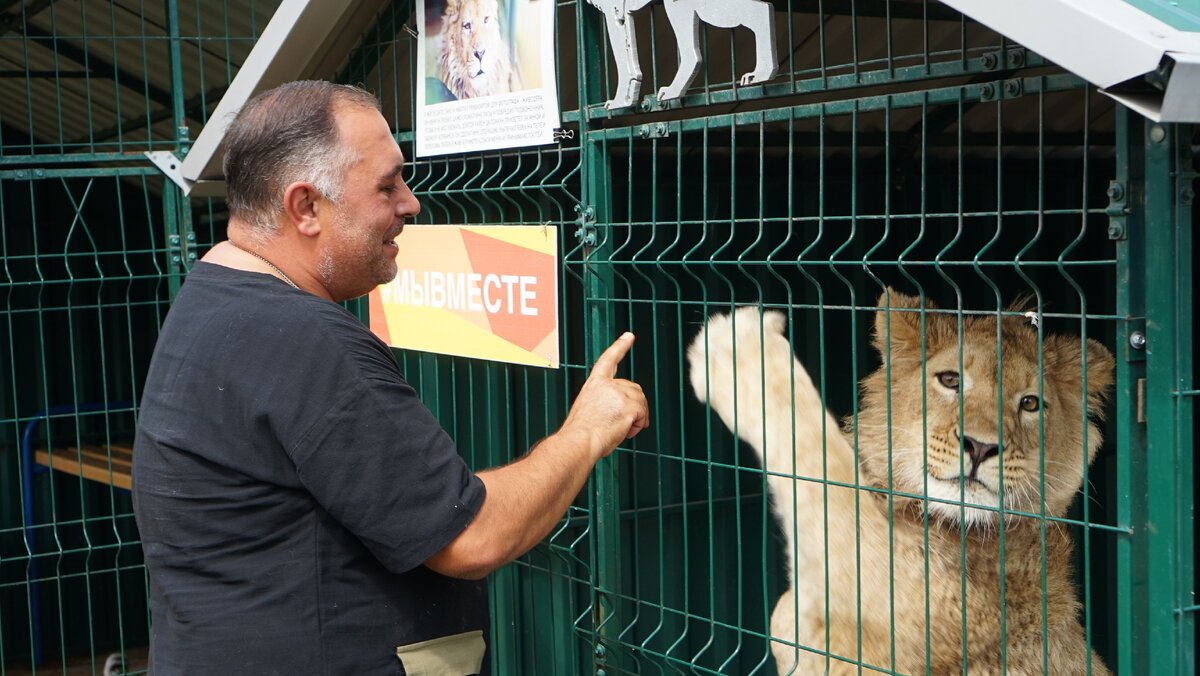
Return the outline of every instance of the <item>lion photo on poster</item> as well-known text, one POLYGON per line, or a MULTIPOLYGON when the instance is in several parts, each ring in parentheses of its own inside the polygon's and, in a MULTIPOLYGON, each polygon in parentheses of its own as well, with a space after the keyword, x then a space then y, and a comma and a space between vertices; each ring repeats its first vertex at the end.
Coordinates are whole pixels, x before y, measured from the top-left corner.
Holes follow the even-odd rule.
POLYGON ((417 3, 419 27, 416 146, 417 157, 554 143, 554 131, 560 124, 554 62, 554 0, 421 0, 417 3))

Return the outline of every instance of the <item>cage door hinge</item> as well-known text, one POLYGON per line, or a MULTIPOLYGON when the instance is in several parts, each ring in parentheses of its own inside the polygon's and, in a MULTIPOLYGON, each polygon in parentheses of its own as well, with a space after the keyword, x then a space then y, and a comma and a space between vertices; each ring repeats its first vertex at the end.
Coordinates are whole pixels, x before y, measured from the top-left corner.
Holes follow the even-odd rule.
POLYGON ((595 247, 598 240, 597 230, 595 224, 595 212, 593 207, 577 204, 574 209, 578 216, 575 222, 579 225, 578 229, 574 233, 576 237, 584 247, 595 247))

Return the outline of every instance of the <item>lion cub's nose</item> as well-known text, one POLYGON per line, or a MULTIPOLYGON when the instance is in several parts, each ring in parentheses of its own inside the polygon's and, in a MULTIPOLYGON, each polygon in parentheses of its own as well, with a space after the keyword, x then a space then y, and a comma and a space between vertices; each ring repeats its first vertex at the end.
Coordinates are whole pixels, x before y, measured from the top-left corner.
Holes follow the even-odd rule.
POLYGON ((486 50, 482 49, 478 49, 474 51, 474 55, 476 59, 482 60, 486 50))
POLYGON ((991 457, 998 455, 999 451, 999 446, 995 443, 986 443, 969 436, 962 436, 964 447, 971 459, 974 467, 977 467, 991 457))

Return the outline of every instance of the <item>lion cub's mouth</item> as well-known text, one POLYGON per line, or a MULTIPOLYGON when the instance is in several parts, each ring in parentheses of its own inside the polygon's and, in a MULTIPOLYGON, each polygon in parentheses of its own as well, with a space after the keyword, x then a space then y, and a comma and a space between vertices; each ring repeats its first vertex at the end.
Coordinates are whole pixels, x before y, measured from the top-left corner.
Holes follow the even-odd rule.
POLYGON ((944 497, 949 491, 956 500, 958 498, 961 486, 962 495, 969 502, 982 503, 979 499, 971 499, 978 496, 979 492, 985 493, 987 497, 992 498, 986 504, 994 503, 999 494, 997 490, 977 477, 969 476, 959 476, 947 478, 939 477, 929 474, 931 488, 936 483, 939 489, 935 491, 944 497))

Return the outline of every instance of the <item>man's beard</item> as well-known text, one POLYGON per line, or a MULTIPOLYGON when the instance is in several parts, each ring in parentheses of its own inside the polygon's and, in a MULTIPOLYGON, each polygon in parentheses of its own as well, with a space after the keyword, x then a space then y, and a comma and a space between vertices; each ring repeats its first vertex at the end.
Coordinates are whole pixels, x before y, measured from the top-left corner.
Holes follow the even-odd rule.
MULTIPOLYGON (((348 271, 360 277, 362 282, 371 286, 361 291, 355 288, 355 297, 366 293, 376 286, 390 281, 396 274, 394 259, 386 262, 369 244, 356 242, 349 217, 339 213, 334 220, 340 238, 334 247, 325 249, 318 263, 317 272, 326 288, 332 290, 338 289, 348 285, 358 286, 359 279, 339 278, 338 271, 348 271), (335 254, 343 254, 341 260, 335 261, 335 254)), ((380 248, 383 243, 379 240, 373 245, 380 248)))

